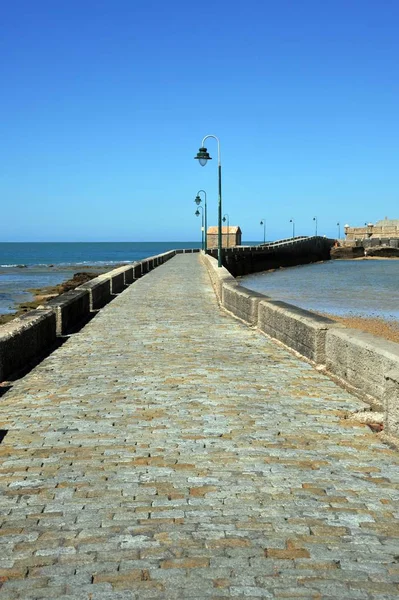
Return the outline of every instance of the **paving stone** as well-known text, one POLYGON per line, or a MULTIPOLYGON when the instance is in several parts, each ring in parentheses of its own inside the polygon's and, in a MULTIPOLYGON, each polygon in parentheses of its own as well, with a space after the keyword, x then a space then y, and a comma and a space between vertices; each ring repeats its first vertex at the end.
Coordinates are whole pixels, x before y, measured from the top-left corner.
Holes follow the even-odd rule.
POLYGON ((399 598, 398 542, 399 455, 368 429, 344 418, 349 413, 364 409, 367 405, 276 343, 223 312, 217 304, 208 276, 197 255, 179 255, 148 274, 121 293, 92 320, 0 398, 3 427, 9 430, 0 447, 0 594, 2 599, 117 600, 231 598, 296 598, 362 600, 399 598))

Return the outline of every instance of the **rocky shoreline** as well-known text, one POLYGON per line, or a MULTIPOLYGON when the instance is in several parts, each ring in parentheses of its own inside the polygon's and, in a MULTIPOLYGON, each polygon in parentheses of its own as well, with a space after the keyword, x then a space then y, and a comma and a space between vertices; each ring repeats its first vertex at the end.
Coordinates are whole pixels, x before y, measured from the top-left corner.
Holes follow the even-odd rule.
POLYGON ((399 248, 387 246, 376 246, 372 247, 356 246, 338 246, 331 248, 330 258, 334 260, 341 259, 373 258, 399 258, 399 248))
POLYGON ((15 313, 0 314, 0 325, 4 324, 18 317, 31 310, 35 309, 49 300, 75 288, 103 273, 104 273, 111 269, 106 267, 101 269, 94 267, 86 271, 74 273, 73 277, 57 285, 38 289, 30 289, 28 290, 34 297, 32 301, 24 302, 20 303, 15 313))

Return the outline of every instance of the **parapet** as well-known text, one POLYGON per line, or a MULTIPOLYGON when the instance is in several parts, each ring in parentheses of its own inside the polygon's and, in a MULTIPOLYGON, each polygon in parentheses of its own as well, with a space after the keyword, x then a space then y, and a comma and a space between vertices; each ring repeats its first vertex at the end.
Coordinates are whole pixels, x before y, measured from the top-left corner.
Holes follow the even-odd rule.
POLYGON ((385 340, 380 337, 348 328, 330 319, 281 301, 271 299, 266 296, 240 286, 224 267, 218 268, 216 259, 206 254, 203 258, 221 306, 231 314, 237 318, 277 340, 307 359, 359 395, 368 403, 379 409, 383 409, 385 414, 385 433, 399 440, 399 344, 385 340))

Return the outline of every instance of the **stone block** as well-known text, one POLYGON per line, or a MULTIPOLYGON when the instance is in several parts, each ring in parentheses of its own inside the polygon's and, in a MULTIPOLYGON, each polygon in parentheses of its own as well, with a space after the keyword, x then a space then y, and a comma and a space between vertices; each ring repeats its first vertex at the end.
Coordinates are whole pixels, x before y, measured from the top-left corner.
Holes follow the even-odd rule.
POLYGON ((66 334, 75 330, 85 323, 89 319, 90 313, 90 296, 88 290, 78 289, 74 289, 48 301, 47 306, 54 311, 56 318, 56 330, 58 336, 66 334))
POLYGON ((325 347, 326 333, 329 328, 339 327, 338 324, 331 320, 295 306, 279 301, 266 300, 259 303, 259 313, 258 326, 260 330, 285 344, 307 358, 312 360, 318 364, 325 364, 326 360, 326 351, 325 347))
POLYGON ((124 267, 123 268, 124 283, 125 287, 126 287, 133 283, 134 279, 133 272, 133 267, 132 265, 128 265, 124 267))
POLYGON ((90 311, 98 310, 107 304, 111 299, 111 281, 109 277, 105 275, 101 275, 83 284, 76 288, 78 290, 84 290, 89 293, 90 305, 90 311))
POLYGON ((252 326, 257 325, 258 319, 258 306, 260 301, 266 298, 263 294, 253 291, 241 286, 237 282, 230 283, 224 282, 222 288, 222 306, 236 316, 252 326))
POLYGON ((385 375, 385 389, 383 402, 384 408, 384 429, 386 433, 399 439, 399 368, 388 371, 385 375))
POLYGON ((385 396, 386 376, 390 371, 399 369, 399 344, 392 342, 371 334, 348 328, 336 328, 327 330, 326 341, 326 366, 328 370, 350 384, 374 398, 381 404, 385 396))
POLYGON ((124 267, 121 267, 106 273, 106 277, 110 277, 111 294, 113 295, 117 294, 121 292, 125 289, 124 274, 124 267))
POLYGON ((56 317, 53 311, 48 309, 39 309, 28 312, 20 317, 14 319, 8 323, 0 327, 0 381, 4 380, 13 373, 28 366, 30 362, 35 360, 53 345, 56 339, 56 317))
POLYGON ((142 275, 142 263, 140 262, 133 264, 133 276, 134 280, 135 280, 139 279, 142 275))
POLYGON ((211 256, 202 254, 201 259, 207 268, 214 289, 220 303, 222 303, 222 295, 223 285, 228 283, 232 284, 236 284, 234 277, 228 272, 226 268, 222 267, 218 267, 218 260, 211 256))

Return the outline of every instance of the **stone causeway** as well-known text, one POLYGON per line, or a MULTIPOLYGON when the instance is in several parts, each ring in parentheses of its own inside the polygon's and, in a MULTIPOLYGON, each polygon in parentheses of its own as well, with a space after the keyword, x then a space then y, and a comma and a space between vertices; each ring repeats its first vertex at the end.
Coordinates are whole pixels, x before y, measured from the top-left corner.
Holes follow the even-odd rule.
POLYGON ((233 598, 381 600, 399 598, 399 454, 366 425, 347 419, 350 414, 367 409, 367 405, 284 347, 220 309, 207 272, 198 254, 180 254, 136 281, 28 374, 13 382, 1 398, 0 429, 8 432, 0 444, 0 600, 81 600, 212 599, 233 598))

